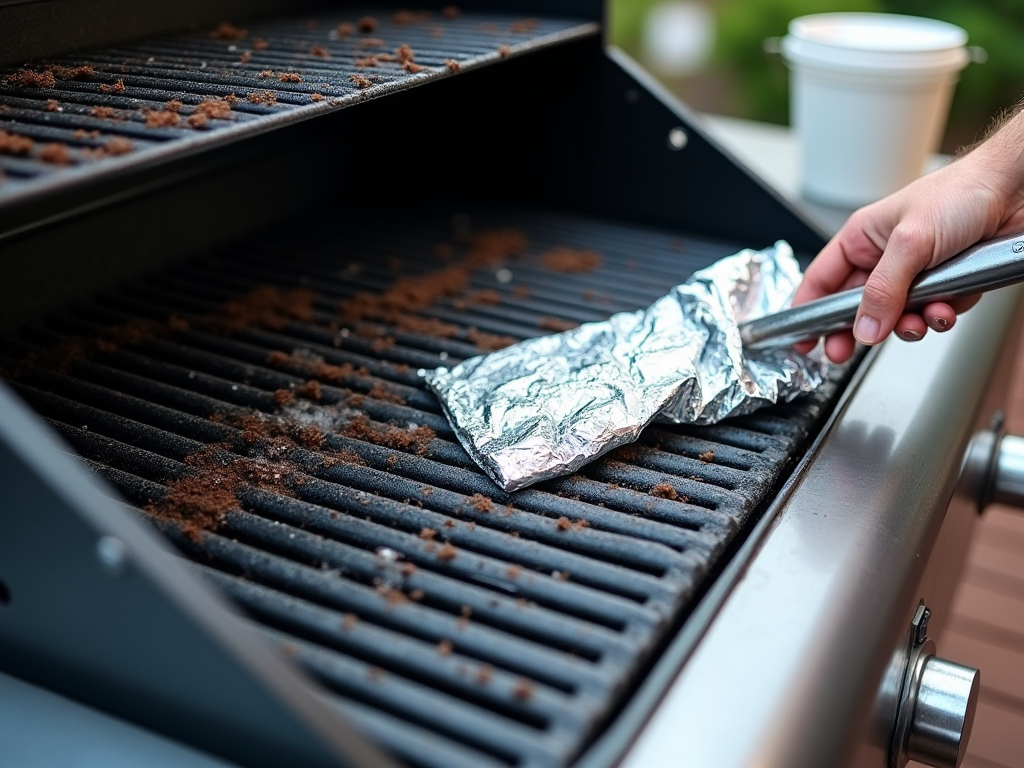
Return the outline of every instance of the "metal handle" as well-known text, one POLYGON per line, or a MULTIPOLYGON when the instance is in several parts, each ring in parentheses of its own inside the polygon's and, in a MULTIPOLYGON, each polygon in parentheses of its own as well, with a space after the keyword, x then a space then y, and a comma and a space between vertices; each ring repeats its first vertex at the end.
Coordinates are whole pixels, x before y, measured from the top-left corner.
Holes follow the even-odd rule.
MULTIPOLYGON (((912 285, 908 296, 907 309, 919 309, 930 302, 945 301, 997 289, 1024 281, 1024 232, 977 244, 936 267, 920 274, 912 285)), ((741 324, 740 333, 745 349, 786 346, 852 327, 863 293, 863 287, 848 290, 741 324)))

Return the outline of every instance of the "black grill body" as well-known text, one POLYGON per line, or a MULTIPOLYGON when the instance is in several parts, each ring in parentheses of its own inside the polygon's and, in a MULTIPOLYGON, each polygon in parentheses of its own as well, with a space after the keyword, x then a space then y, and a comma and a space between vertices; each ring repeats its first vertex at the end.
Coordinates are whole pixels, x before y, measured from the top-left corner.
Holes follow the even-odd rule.
POLYGON ((805 449, 837 395, 839 381, 812 398, 712 427, 653 427, 638 443, 569 477, 510 495, 499 491, 464 454, 416 371, 481 353, 496 337, 517 340, 648 304, 699 268, 742 247, 787 237, 806 254, 822 244, 816 232, 720 152, 628 63, 604 51, 598 32, 599 10, 580 7, 528 24, 506 43, 516 10, 465 7, 451 24, 381 25, 376 34, 412 45, 432 72, 390 72, 365 89, 352 88, 349 41, 338 41, 327 59, 307 53, 340 19, 391 18, 392 10, 360 9, 248 24, 249 34, 270 41, 278 70, 301 71, 302 84, 275 83, 275 104, 246 107, 201 135, 176 127, 148 134, 139 111, 174 98, 190 106, 229 87, 258 93, 257 57, 229 70, 227 43, 199 32, 75 54, 61 65, 90 66, 126 86, 116 97, 75 82, 52 94, 2 90, 7 130, 47 140, 94 127, 83 105, 114 105, 132 115, 107 129, 139 141, 136 155, 51 171, 32 158, 5 161, 11 185, 1 189, 4 328, 0 357, 19 401, 4 393, 0 426, 7 511, 0 536, 0 578, 13 596, 10 622, 0 627, 3 667, 245 764, 386 764, 390 757, 423 766, 560 766, 572 764, 607 726, 805 449), (414 310, 444 332, 382 321, 347 323, 337 309, 361 293, 380 294, 397 279, 428 280, 472 248, 473 237, 512 227, 529 245, 474 268, 465 291, 414 310), (241 457, 280 470, 282 485, 242 482, 235 506, 204 532, 146 512, 195 471, 197 458, 225 466, 241 457), (264 288, 315 293, 307 316, 273 324, 210 325, 225 306, 264 288), (244 417, 273 425, 316 422, 326 436, 313 446, 245 434, 244 417), (600 268, 568 276, 546 269, 542 254, 561 245, 598 252, 600 268), (296 396, 311 379, 309 360, 335 367, 315 397, 296 396), (149 532, 153 522, 183 557, 166 555, 149 532), (55 569, 35 555, 51 546, 69 563, 55 569), (681 151, 666 140, 677 127, 690 139, 681 151), (44 104, 55 95, 67 107, 54 119, 44 104), (61 451, 68 446, 86 462, 88 475, 61 451), (25 404, 50 424, 47 433, 25 413, 25 404), (68 640, 76 611, 90 616, 68 640), (395 431, 421 437, 395 443, 395 431), (220 606, 225 596, 244 618, 220 606))

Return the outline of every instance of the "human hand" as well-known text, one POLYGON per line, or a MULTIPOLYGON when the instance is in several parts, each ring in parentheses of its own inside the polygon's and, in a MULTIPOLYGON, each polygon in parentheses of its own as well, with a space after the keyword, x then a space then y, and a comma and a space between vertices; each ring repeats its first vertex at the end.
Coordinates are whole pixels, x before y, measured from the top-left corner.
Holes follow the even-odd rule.
MULTIPOLYGON (((844 362, 854 353, 854 339, 868 345, 881 342, 893 331, 907 341, 920 340, 930 328, 941 333, 954 326, 956 315, 977 303, 978 296, 947 303, 936 302, 923 307, 919 313, 904 311, 910 285, 919 272, 937 265, 980 240, 995 237, 1024 228, 1024 115, 1018 115, 993 137, 966 156, 875 203, 856 211, 810 265, 793 301, 798 304, 864 284, 864 292, 853 330, 833 334, 826 340, 825 354, 835 362, 844 362)), ((796 346, 799 351, 810 351, 813 341, 796 346)))

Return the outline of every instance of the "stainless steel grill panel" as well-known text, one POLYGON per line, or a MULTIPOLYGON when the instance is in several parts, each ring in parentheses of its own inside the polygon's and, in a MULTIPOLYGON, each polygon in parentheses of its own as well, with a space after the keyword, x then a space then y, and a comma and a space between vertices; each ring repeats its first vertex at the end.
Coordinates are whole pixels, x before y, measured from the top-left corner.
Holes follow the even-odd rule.
POLYGON ((696 269, 736 249, 724 244, 557 215, 485 213, 471 219, 474 230, 513 223, 529 237, 527 255, 474 272, 470 288, 498 291, 500 303, 462 307, 446 298, 419 313, 458 325, 451 339, 385 328, 394 343, 375 350, 372 340, 332 328, 339 301, 360 291, 384 291, 397 276, 426 275, 447 263, 432 255, 435 242, 453 240, 437 215, 366 221, 339 240, 329 231, 263 233, 66 312, 0 343, 0 364, 13 371, 29 356, 75 337, 94 338, 133 319, 200 318, 259 285, 314 288, 314 324, 292 322, 281 328, 246 328, 230 334, 190 327, 52 367, 22 365, 12 385, 137 510, 166 493, 167 484, 190 474, 184 459, 218 443, 226 459, 249 451, 236 428, 209 417, 246 408, 275 413, 274 391, 303 384, 309 373, 266 363, 270 351, 306 350, 332 364, 365 366, 370 374, 322 385, 321 405, 337 405, 356 392, 366 396, 354 410, 379 423, 428 425, 437 435, 419 454, 333 433, 319 449, 291 448, 291 496, 251 487, 239 492, 240 507, 225 514, 217 530, 190 537, 169 521, 155 522, 204 575, 237 602, 264 634, 323 684, 325 695, 387 747, 416 766, 565 766, 594 737, 687 612, 723 553, 801 453, 838 386, 812 398, 710 427, 658 426, 648 429, 632 454, 603 458, 577 475, 508 495, 495 487, 458 446, 433 397, 423 389, 414 368, 451 363, 477 352, 471 328, 523 338, 543 332, 537 324, 546 315, 578 323, 647 303, 696 269), (544 268, 538 254, 560 244, 599 251, 604 264, 592 273, 557 275, 544 268), (452 560, 438 559, 436 545, 417 535, 428 527, 458 552, 452 560), (483 514, 472 507, 475 492, 493 499, 494 508, 483 514), (382 383, 405 404, 381 400, 370 393, 382 383), (664 483, 684 497, 676 500, 649 495, 664 483), (393 589, 422 599, 389 600, 393 589), (357 461, 324 462, 344 451, 357 461), (561 517, 588 524, 563 530, 561 517), (497 280, 500 269, 511 270, 512 283, 497 280))

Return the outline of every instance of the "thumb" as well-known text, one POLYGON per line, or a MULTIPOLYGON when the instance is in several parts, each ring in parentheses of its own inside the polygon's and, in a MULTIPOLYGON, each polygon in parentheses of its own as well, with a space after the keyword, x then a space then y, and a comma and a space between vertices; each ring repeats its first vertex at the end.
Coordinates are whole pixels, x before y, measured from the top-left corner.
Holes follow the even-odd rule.
POLYGON ((891 234, 881 258, 867 279, 853 330, 854 335, 859 342, 869 345, 879 343, 891 333, 904 311, 910 286, 913 280, 930 262, 933 254, 934 238, 930 233, 914 232, 898 226, 891 234))

